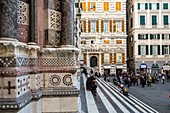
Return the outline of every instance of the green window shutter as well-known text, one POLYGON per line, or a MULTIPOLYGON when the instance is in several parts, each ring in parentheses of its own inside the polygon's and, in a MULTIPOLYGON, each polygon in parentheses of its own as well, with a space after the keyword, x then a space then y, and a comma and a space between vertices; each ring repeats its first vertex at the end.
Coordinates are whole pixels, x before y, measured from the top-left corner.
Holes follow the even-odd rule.
POLYGON ((139 33, 138 35, 138 39, 141 39, 141 35, 139 33))
POLYGON ((163 3, 163 9, 166 9, 164 10, 168 9, 168 3, 163 3))
POLYGON ((140 3, 138 3, 138 10, 140 10, 140 3))
POLYGON ((153 35, 151 33, 150 35, 150 39, 153 39, 153 35))
POLYGON ((149 9, 148 8, 148 3, 145 3, 145 10, 149 9))
POLYGON ((157 16, 156 15, 152 15, 152 25, 157 25, 157 16))
POLYGON ((141 45, 138 45, 138 55, 141 55, 141 45))
POLYGON ((149 8, 151 11, 152 7, 152 3, 149 3, 149 8))
POLYGON ((146 39, 148 39, 148 34, 146 34, 146 39))
POLYGON ((162 55, 164 55, 164 45, 162 45, 162 55))
POLYGON ((168 23, 168 15, 164 15, 163 17, 164 23, 164 25, 168 25, 169 21, 168 23))
POLYGON ((140 25, 145 25, 145 17, 146 16, 142 15, 140 17, 140 25))
POLYGON ((150 46, 150 55, 152 55, 152 48, 153 48, 151 44, 150 46))
POLYGON ((169 35, 169 40, 170 38, 170 33, 169 35))
POLYGON ((157 52, 159 56, 160 54, 160 45, 157 46, 157 52))
POLYGON ((164 34, 162 34, 162 39, 164 39, 164 34))
POLYGON ((170 54, 170 44, 169 46, 169 56, 170 54))
POLYGON ((159 10, 159 3, 157 3, 157 10, 159 10))
POLYGON ((147 44, 146 47, 146 55, 149 55, 148 46, 147 44))
POLYGON ((160 39, 160 34, 157 34, 157 39, 160 39))
POLYGON ((134 10, 134 5, 132 5, 132 13, 134 10))

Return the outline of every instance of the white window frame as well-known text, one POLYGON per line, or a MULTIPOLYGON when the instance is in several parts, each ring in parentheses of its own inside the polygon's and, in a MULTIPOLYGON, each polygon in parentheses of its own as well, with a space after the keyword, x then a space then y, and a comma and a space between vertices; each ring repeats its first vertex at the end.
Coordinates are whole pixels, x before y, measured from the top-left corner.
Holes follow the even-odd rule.
POLYGON ((122 63, 122 53, 117 53, 116 55, 116 59, 117 63, 122 63))
POLYGON ((91 20, 91 32, 96 32, 96 20, 91 20))
POLYGON ((110 62, 110 54, 109 53, 105 53, 104 56, 104 62, 105 64, 109 64, 110 62))
POLYGON ((154 45, 152 47, 152 55, 157 55, 157 47, 158 46, 154 45))
POLYGON ((156 3, 152 3, 152 10, 157 10, 157 4, 156 3), (155 7, 154 8, 154 6, 155 6, 155 7))
POLYGON ((108 20, 104 20, 104 32, 109 32, 109 21, 108 20))
POLYGON ((145 4, 140 4, 140 10, 145 10, 145 4))
POLYGON ((164 39, 169 39, 169 34, 164 34, 164 39))
POLYGON ((141 55, 146 55, 146 46, 145 45, 141 45, 141 55))
POLYGON ((169 55, 169 47, 170 46, 166 45, 164 47, 164 55, 169 55))
POLYGON ((122 32, 122 25, 121 20, 116 20, 116 32, 122 32))

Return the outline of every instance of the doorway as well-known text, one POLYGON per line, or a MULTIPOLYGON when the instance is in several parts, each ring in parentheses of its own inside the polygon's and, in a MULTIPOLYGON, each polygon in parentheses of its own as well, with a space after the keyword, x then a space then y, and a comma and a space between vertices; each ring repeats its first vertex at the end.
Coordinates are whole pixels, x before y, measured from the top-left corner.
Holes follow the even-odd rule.
POLYGON ((97 65, 97 57, 96 56, 92 56, 90 59, 90 67, 96 67, 97 65))

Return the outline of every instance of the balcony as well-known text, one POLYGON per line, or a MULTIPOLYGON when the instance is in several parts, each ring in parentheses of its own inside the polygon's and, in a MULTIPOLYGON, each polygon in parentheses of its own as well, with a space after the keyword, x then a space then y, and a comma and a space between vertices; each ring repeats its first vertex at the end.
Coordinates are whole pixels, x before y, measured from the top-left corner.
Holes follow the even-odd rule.
POLYGON ((157 58, 159 56, 157 55, 153 55, 153 58, 157 58))
POLYGON ((157 28, 157 25, 152 25, 152 28, 157 28))
POLYGON ((164 55, 165 58, 169 58, 169 55, 164 55))
POLYGON ((146 58, 146 55, 141 55, 141 58, 146 58))
POLYGON ((164 28, 169 28, 169 23, 168 25, 164 25, 164 28))
POLYGON ((140 28, 145 28, 145 25, 140 25, 140 28))

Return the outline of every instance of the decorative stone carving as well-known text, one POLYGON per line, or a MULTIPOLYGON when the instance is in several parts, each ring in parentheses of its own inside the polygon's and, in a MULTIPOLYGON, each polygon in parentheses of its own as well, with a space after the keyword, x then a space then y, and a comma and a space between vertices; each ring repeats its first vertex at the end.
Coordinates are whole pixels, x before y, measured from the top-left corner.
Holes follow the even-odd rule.
POLYGON ((0 38, 4 37, 7 38, 12 38, 17 39, 17 0, 0 0, 0 24, 1 22, 0 27, 0 38))

